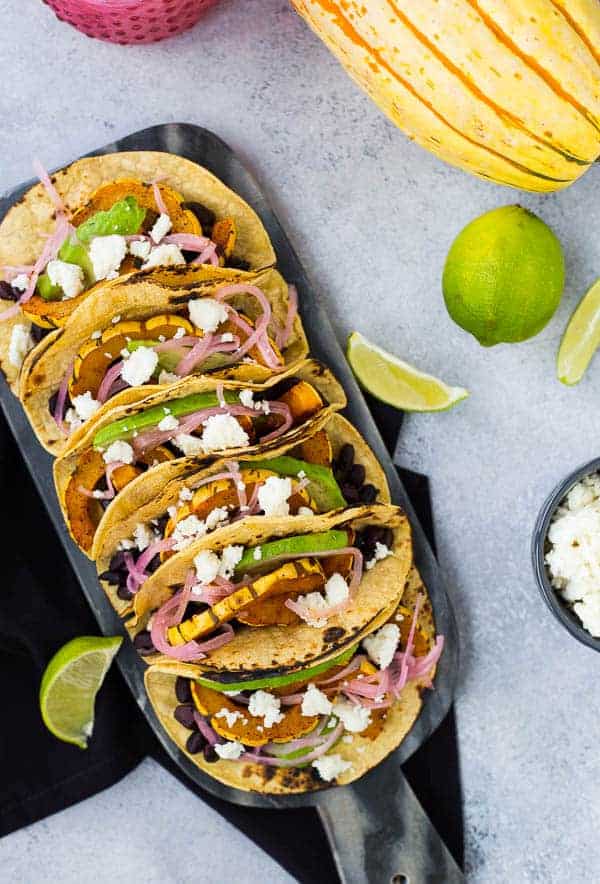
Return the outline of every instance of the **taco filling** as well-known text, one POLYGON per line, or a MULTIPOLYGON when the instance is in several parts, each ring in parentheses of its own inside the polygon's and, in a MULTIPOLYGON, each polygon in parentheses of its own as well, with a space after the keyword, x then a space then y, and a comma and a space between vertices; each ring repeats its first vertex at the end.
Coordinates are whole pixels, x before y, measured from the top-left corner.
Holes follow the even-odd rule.
POLYGON ((361 581, 364 569, 371 570, 377 562, 392 555, 393 533, 391 528, 371 524, 358 531, 348 528, 288 536, 253 546, 228 545, 219 553, 203 548, 194 558, 183 585, 153 614, 149 628, 135 636, 134 645, 144 655, 158 651, 167 657, 186 662, 203 660, 214 650, 233 640, 236 627, 291 626, 302 622, 318 629, 326 627, 329 618, 346 610, 351 604, 361 581))
POLYGON ((280 676, 271 676, 238 683, 217 681, 206 677, 195 679, 178 676, 174 682, 174 695, 170 709, 175 721, 190 733, 184 741, 187 752, 210 764, 222 761, 251 763, 272 768, 313 768, 318 781, 328 783, 347 771, 351 772, 352 762, 342 756, 355 754, 343 751, 354 742, 375 741, 385 728, 390 708, 399 701, 406 685, 412 682, 431 689, 433 672, 443 650, 443 637, 438 635, 434 641, 420 626, 418 618, 424 595, 419 595, 413 610, 400 605, 383 626, 335 659, 309 668, 280 676))
POLYGON ((130 600, 162 562, 212 531, 251 515, 282 516, 321 513, 347 507, 350 495, 365 503, 373 503, 377 498, 379 489, 365 482, 365 470, 355 459, 354 447, 347 443, 340 449, 337 459, 333 459, 331 444, 325 430, 319 430, 287 454, 263 460, 247 461, 226 461, 223 470, 183 485, 179 492, 178 505, 173 505, 150 522, 137 524, 132 535, 121 541, 107 568, 99 577, 117 588, 117 596, 122 600, 130 600), (338 477, 342 480, 345 494, 341 490, 338 477))
POLYGON ((198 393, 170 400, 108 424, 95 433, 92 445, 80 454, 65 493, 65 506, 73 537, 83 549, 90 549, 104 508, 122 488, 153 465, 183 455, 208 456, 231 449, 240 449, 277 439, 289 430, 305 422, 326 406, 320 394, 309 382, 296 378, 287 378, 273 387, 259 392, 226 390, 220 384, 215 392, 198 393))
POLYGON ((245 263, 232 258, 236 237, 236 226, 232 217, 216 218, 213 212, 199 203, 186 203, 181 195, 167 185, 156 182, 148 183, 134 179, 120 179, 106 183, 93 192, 87 203, 69 214, 46 171, 38 167, 38 174, 55 209, 55 227, 33 265, 1 267, 6 280, 1 292, 1 298, 15 300, 17 304, 0 315, 4 320, 22 311, 34 325, 46 328, 60 327, 96 284, 109 281, 137 268, 148 269, 167 266, 208 264, 248 269, 245 263))
POLYGON ((285 327, 278 329, 274 341, 267 331, 272 322, 272 310, 268 299, 260 288, 244 282, 218 287, 214 298, 206 297, 189 300, 178 312, 170 312, 137 321, 122 321, 117 314, 108 328, 94 332, 81 348, 62 380, 59 390, 50 397, 48 407, 60 429, 67 434, 77 429, 107 401, 122 390, 147 384, 162 385, 174 383, 192 375, 206 374, 244 362, 264 366, 274 373, 284 369, 285 362, 281 352, 290 336, 296 312, 295 293, 291 286, 288 315, 285 327), (262 311, 254 322, 227 301, 238 294, 253 295, 262 311))

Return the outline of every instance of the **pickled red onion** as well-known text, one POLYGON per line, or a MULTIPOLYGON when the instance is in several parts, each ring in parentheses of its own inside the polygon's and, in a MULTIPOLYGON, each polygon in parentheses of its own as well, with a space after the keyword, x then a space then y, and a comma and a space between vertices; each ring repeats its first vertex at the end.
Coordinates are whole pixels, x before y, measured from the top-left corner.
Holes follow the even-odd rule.
POLYGON ((114 461, 106 465, 105 474, 107 485, 107 491, 91 491, 83 486, 78 486, 78 491, 85 496, 99 500, 111 500, 116 496, 116 491, 112 483, 112 474, 117 468, 127 465, 122 461, 114 461))
POLYGON ((119 360, 106 371, 98 390, 96 398, 99 402, 104 403, 109 397, 111 388, 116 380, 121 376, 121 371, 125 360, 119 360))
POLYGON ((219 741, 216 733, 206 720, 201 716, 197 710, 193 710, 193 714, 194 720, 200 732, 207 741, 209 745, 214 746, 219 741))
POLYGON ((240 757, 243 759, 273 766, 288 767, 296 767, 299 763, 306 764, 320 757, 328 751, 341 736, 344 730, 343 724, 340 721, 337 726, 331 731, 321 745, 316 748, 311 752, 296 759, 287 759, 246 752, 240 757))
POLYGON ((168 215, 168 211, 158 184, 159 180, 164 180, 164 177, 160 177, 162 178, 156 179, 152 182, 152 186, 154 197, 155 202, 158 209, 159 213, 168 215))
POLYGON ((175 373, 180 377, 190 374, 196 365, 204 359, 210 349, 213 339, 212 334, 208 333, 204 337, 198 338, 187 355, 182 358, 175 368, 175 373))
MULTIPOLYGON (((215 294, 215 300, 225 300, 236 294, 249 294, 254 296, 258 301, 263 311, 262 315, 257 319, 255 328, 236 353, 236 357, 240 358, 256 344, 260 351, 267 366, 274 369, 281 365, 281 361, 273 349, 268 338, 267 330, 272 314, 270 302, 258 286, 241 283, 221 287, 215 294)), ((231 317, 236 324, 241 327, 242 320, 235 311, 235 316, 231 317)))
POLYGON ((222 624, 223 632, 204 642, 189 641, 180 646, 171 646, 166 637, 167 629, 180 623, 191 593, 192 583, 188 578, 183 589, 162 605, 160 609, 155 613, 152 621, 151 636, 154 647, 160 652, 183 662, 202 659, 212 650, 216 649, 231 641, 235 635, 233 629, 229 623, 222 624))
POLYGON ((38 159, 34 159, 32 164, 35 172, 43 186, 48 196, 59 214, 67 215, 67 210, 61 198, 55 188, 48 173, 38 159))

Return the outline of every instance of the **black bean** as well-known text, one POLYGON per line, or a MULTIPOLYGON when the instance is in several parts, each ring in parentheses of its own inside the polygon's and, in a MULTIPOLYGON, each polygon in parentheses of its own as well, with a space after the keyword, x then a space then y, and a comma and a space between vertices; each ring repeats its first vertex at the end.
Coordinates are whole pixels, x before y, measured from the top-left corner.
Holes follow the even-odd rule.
POLYGON ((99 579, 107 582, 112 585, 119 585, 121 581, 121 577, 120 573, 111 570, 107 570, 99 575, 99 579))
POLYGON ((0 298, 4 300, 17 301, 21 293, 14 289, 8 282, 4 281, 0 281, 0 298))
POLYGON ((163 516, 159 517, 156 521, 156 527, 159 533, 163 534, 166 527, 166 525, 170 518, 168 514, 164 514, 163 516))
POLYGON ((204 747, 203 752, 204 760, 209 763, 217 762, 219 758, 213 746, 207 743, 204 747))
POLYGON ((362 502, 368 504, 372 503, 376 501, 378 495, 378 491, 376 487, 371 484, 365 484, 360 488, 359 493, 359 497, 362 502))
POLYGON ((186 728, 192 730, 196 729, 196 724, 194 718, 194 706, 191 704, 181 704, 176 707, 174 713, 175 719, 186 728))
POLYGON ((136 635, 133 642, 134 646, 139 653, 143 656, 156 652, 155 650, 149 630, 144 630, 136 635))
POLYGON ((202 750, 206 751, 206 742, 204 737, 198 730, 190 734, 186 742, 186 750, 191 754, 197 754, 202 750))
POLYGON ((158 554, 146 565, 146 571, 149 573, 154 573, 160 565, 161 563, 160 555, 158 554))
POLYGON ((133 595, 128 588, 124 585, 119 585, 119 587, 117 590, 117 594, 118 598, 124 601, 130 601, 133 595))
POLYGON ((192 699, 191 688, 189 679, 179 676, 176 680, 175 689, 176 697, 180 703, 189 703, 192 699))
POLYGON ((393 545, 393 532, 391 528, 385 528, 381 542, 386 546, 391 549, 393 545))
POLYGON ((354 446, 349 443, 347 443, 342 446, 338 455, 337 462, 340 469, 344 471, 349 469, 354 462, 355 453, 354 446))
POLYGON ((348 472, 348 476, 347 481, 358 489, 364 482, 366 473, 363 465, 355 463, 348 472))
POLYGON ((190 263, 195 260, 198 256, 198 252, 186 250, 181 250, 186 263, 190 263))
POLYGON ((381 542, 385 531, 385 529, 380 526, 371 525, 364 528, 364 534, 367 541, 373 545, 377 542, 381 542))
POLYGON ((48 404, 48 408, 51 413, 54 414, 56 406, 58 399, 58 391, 49 397, 48 404))
POLYGON ((191 211, 196 217, 202 226, 203 232, 206 235, 209 230, 212 230, 216 220, 216 216, 212 211, 202 204, 197 202, 182 202, 182 208, 191 211))
POLYGON ((126 551, 120 550, 112 556, 109 565, 109 569, 112 571, 117 571, 121 570, 126 567, 125 562, 126 551))
POLYGON ((325 643, 330 643, 338 640, 343 637, 345 633, 345 629, 341 627, 329 627, 324 634, 323 639, 325 643))
POLYGON ((31 326, 30 334, 34 343, 38 343, 49 333, 50 329, 45 329, 35 324, 31 326))
POLYGON ((359 500, 359 495, 357 489, 353 486, 344 482, 341 487, 342 493, 348 504, 349 503, 357 503, 359 500))

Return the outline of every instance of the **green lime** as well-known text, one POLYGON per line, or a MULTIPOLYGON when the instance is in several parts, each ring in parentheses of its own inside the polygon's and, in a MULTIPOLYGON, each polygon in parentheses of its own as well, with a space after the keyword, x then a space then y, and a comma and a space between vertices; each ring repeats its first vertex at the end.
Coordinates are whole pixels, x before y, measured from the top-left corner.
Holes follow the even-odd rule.
POLYGON ((549 321, 557 309, 564 288, 565 266, 561 244, 549 227, 533 213, 519 206, 505 206, 483 214, 464 228, 454 241, 448 254, 443 274, 442 287, 447 310, 454 321, 471 334, 484 346, 523 341, 536 335, 549 321))
POLYGON ((58 739, 86 748, 88 739, 92 734, 94 722, 94 704, 96 695, 102 684, 107 671, 122 642, 122 637, 79 637, 70 641, 61 648, 48 663, 42 678, 39 697, 41 715, 46 726, 58 739))
POLYGON ((431 412, 447 410, 468 396, 468 391, 460 387, 451 387, 431 375, 420 372, 412 366, 373 344, 356 331, 349 336, 347 347, 347 358, 355 374, 362 386, 379 399, 399 409, 406 411, 431 412))
POLYGON ((571 316, 560 345, 557 360, 557 376, 562 383, 569 385, 577 384, 583 376, 596 350, 600 344, 600 279, 598 279, 586 293, 571 316))

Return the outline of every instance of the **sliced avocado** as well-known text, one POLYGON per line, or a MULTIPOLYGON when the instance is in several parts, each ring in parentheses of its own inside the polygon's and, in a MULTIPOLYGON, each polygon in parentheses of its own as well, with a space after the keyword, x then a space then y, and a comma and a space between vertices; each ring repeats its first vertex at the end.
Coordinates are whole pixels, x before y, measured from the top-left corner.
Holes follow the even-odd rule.
MULTIPOLYGON (((178 418, 206 408, 214 407, 218 405, 217 393, 208 393, 194 394, 177 399, 167 401, 162 404, 116 421, 104 427, 95 434, 93 441, 93 446, 98 449, 104 449, 115 441, 131 439, 135 433, 154 428, 166 416, 165 408, 169 409, 168 413, 178 418)), ((232 404, 239 401, 239 395, 234 391, 224 391, 224 398, 226 402, 232 404)))
POLYGON ((335 667, 349 662, 359 646, 355 645, 333 659, 304 669, 282 675, 267 676, 247 681, 226 683, 218 682, 212 679, 203 677, 196 679, 203 686, 217 691, 238 692, 246 690, 270 689, 282 687, 309 679, 322 674, 335 667))
POLYGON ((268 542, 252 547, 246 547, 240 561, 236 567, 235 574, 239 576, 258 567, 262 566, 270 560, 280 555, 302 556, 312 552, 329 551, 343 548, 348 546, 348 533, 343 530, 332 530, 302 535, 295 535, 268 542), (260 549, 260 558, 256 559, 254 555, 255 549, 260 549))
POLYGON ((321 513, 347 506, 346 502, 331 469, 322 465, 313 464, 285 455, 268 460, 256 461, 247 464, 248 468, 267 469, 284 476, 297 477, 300 472, 304 472, 310 481, 309 492, 317 504, 321 513))
POLYGON ((61 287, 52 283, 47 273, 42 273, 37 280, 36 289, 37 293, 46 301, 57 301, 62 299, 64 294, 61 287))
POLYGON ((99 211, 92 215, 77 228, 77 236, 80 242, 87 243, 94 237, 111 235, 116 234, 124 236, 138 234, 146 214, 146 209, 140 206, 132 194, 115 203, 108 211, 99 211))
MULTIPOLYGON (((181 360, 181 354, 174 351, 164 351, 158 353, 159 361, 155 374, 158 375, 162 369, 173 373, 181 360)), ((202 372, 211 371, 231 364, 230 356, 227 354, 213 353, 207 359, 202 362, 200 367, 202 372)), ((161 343, 157 340, 132 340, 127 343, 127 349, 132 352, 143 346, 152 348, 161 343)))

